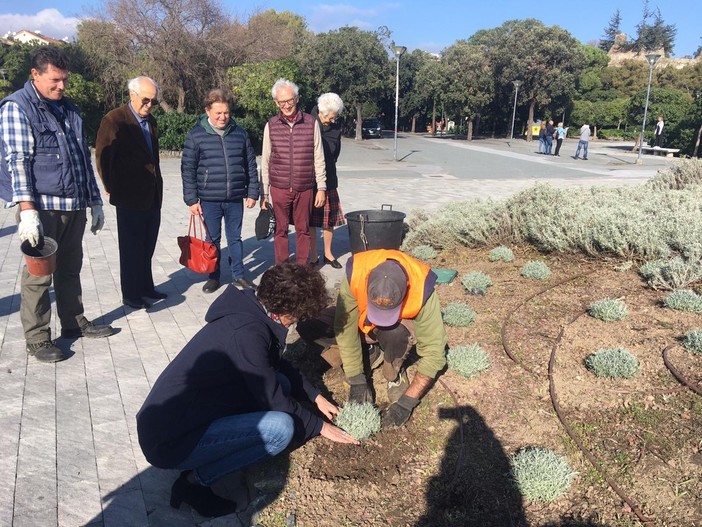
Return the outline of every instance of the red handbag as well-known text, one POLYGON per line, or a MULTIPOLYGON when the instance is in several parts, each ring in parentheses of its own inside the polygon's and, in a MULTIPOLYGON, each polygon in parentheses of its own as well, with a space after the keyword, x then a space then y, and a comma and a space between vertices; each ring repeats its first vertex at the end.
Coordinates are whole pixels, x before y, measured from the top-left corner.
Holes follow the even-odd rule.
POLYGON ((206 225, 201 215, 198 215, 200 229, 200 237, 197 236, 197 228, 195 220, 195 215, 191 215, 189 228, 187 236, 181 236, 177 237, 177 242, 181 250, 181 255, 179 261, 182 265, 197 273, 208 274, 213 272, 216 268, 218 261, 218 252, 216 246, 203 238, 203 230, 209 239, 209 235, 206 225))

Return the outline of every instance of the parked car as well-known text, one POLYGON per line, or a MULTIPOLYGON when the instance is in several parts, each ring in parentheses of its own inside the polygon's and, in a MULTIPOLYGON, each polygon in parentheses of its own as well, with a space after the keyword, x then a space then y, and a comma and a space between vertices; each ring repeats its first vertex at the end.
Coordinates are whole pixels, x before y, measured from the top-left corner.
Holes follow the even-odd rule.
POLYGON ((369 138, 382 138, 382 129, 380 120, 376 118, 369 118, 367 119, 363 119, 362 124, 362 136, 364 139, 369 138))

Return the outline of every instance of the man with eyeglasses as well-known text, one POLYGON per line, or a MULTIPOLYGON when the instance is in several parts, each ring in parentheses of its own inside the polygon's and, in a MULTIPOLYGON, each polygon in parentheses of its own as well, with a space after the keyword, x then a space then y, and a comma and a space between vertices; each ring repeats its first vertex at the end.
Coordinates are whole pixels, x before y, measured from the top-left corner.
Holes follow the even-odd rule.
POLYGON ((82 337, 105 337, 115 333, 111 326, 93 324, 84 315, 80 277, 83 257, 82 243, 87 221, 86 208, 91 208, 91 232, 96 235, 102 228, 104 221, 100 192, 92 169, 91 158, 79 110, 64 94, 68 83, 68 59, 58 47, 42 46, 34 49, 31 56, 31 77, 22 88, 0 102, 0 197, 7 207, 18 206, 18 235, 22 243, 34 247, 42 247, 45 236, 57 241, 56 268, 52 275, 31 276, 26 267, 22 269, 20 318, 23 326, 27 353, 41 362, 51 363, 63 360, 67 357, 51 338, 51 303, 49 289, 53 280, 57 311, 61 326, 61 336, 70 339, 82 337))
POLYGON ((96 141, 96 160, 99 173, 111 202, 116 208, 120 263, 120 278, 123 304, 135 309, 150 308, 150 299, 165 299, 168 295, 155 289, 151 266, 160 226, 163 184, 159 163, 159 151, 157 123, 151 113, 158 104, 159 89, 155 81, 149 77, 141 76, 128 81, 130 102, 111 111, 102 119, 96 141))
POLYGON ((318 122, 313 116, 298 109, 298 88, 293 82, 280 78, 274 85, 271 91, 274 100, 279 109, 278 114, 270 119, 264 129, 262 156, 262 186, 261 207, 266 209, 271 202, 276 222, 274 237, 275 264, 281 264, 289 259, 288 230, 291 216, 295 227, 296 243, 296 263, 306 266, 310 248, 309 223, 312 207, 321 207, 325 204, 326 182, 325 159, 320 128, 318 122))

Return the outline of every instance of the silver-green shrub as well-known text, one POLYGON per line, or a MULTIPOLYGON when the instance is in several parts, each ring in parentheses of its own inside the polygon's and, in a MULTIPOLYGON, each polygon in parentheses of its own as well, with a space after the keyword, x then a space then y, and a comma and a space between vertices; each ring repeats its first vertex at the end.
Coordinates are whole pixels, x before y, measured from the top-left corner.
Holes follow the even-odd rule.
POLYGON ((672 290, 684 288, 702 279, 702 265, 699 260, 691 260, 678 257, 670 259, 657 260, 646 262, 640 267, 639 272, 643 278, 647 281, 648 285, 654 289, 663 289, 672 290))
POLYGON ((687 332, 683 338, 682 341, 683 346, 686 350, 699 355, 702 355, 702 329, 694 329, 687 332))
POLYGON ((493 262, 497 261, 512 262, 514 259, 514 255, 513 251, 509 248, 505 246, 500 246, 491 250, 488 255, 489 261, 493 262))
POLYGON ((449 203, 430 215, 424 212, 412 212, 408 219, 409 231, 403 241, 402 249, 409 252, 413 247, 430 243, 435 249, 450 250, 462 247, 481 247, 498 244, 510 236, 511 230, 509 223, 509 217, 504 203, 477 199, 468 201, 449 203))
POLYGON ((552 274, 548 266, 544 262, 540 261, 529 261, 523 266, 521 271, 521 275, 526 278, 541 280, 545 280, 549 278, 552 274))
POLYGON ((432 246, 428 245, 419 245, 411 249, 411 254, 416 258, 422 260, 428 260, 436 258, 438 253, 432 246))
POLYGON ((447 357, 448 368, 458 373, 467 378, 475 376, 486 370, 490 367, 490 360, 488 355, 481 347, 476 344, 472 344, 465 346, 459 346, 448 350, 447 357))
POLYGON ((532 447, 520 450, 510 458, 511 471, 512 479, 520 492, 528 501, 552 502, 566 493, 577 474, 569 465, 565 458, 546 448, 532 447))
POLYGON ((663 302, 665 306, 673 310, 686 311, 696 313, 702 312, 702 296, 691 290, 677 290, 670 292, 663 302))
POLYGON ((588 314, 593 317, 607 322, 624 320, 628 315, 628 311, 626 305, 622 300, 616 299, 603 299, 592 303, 588 307, 588 314))
POLYGON ((368 438, 379 431, 381 427, 381 418, 378 409, 371 403, 364 403, 348 402, 343 407, 334 420, 336 425, 360 441, 368 438))
POLYGON ((491 278, 486 274, 479 271, 474 271, 464 274, 462 277, 461 283, 469 294, 476 295, 486 295, 488 287, 493 285, 491 278))
POLYGON ((586 368, 594 373, 597 377, 616 378, 630 378, 639 371, 639 362, 636 357, 624 348, 603 348, 585 358, 585 364, 586 368))
POLYGON ((645 184, 653 190, 682 190, 694 186, 702 185, 702 160, 697 158, 691 158, 689 159, 677 159, 667 170, 660 172, 645 184))
POLYGON ((471 307, 464 303, 452 303, 447 305, 443 312, 443 320, 446 325, 456 327, 464 327, 468 326, 474 322, 476 317, 476 312, 471 307))

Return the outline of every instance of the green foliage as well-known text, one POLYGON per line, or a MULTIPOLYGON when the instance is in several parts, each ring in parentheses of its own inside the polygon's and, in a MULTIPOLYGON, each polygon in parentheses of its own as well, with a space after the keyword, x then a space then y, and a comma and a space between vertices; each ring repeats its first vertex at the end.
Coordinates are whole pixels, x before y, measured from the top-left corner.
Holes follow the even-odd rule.
MULTIPOLYGON (((692 111, 693 105, 693 100, 691 95, 675 88, 661 88, 653 86, 651 88, 648 108, 647 125, 650 129, 654 129, 658 115, 664 116, 666 127, 672 126, 683 121, 688 114, 692 111)), ((627 117, 630 123, 637 123, 640 130, 645 108, 646 95, 647 89, 643 88, 632 97, 627 108, 627 117)))
POLYGON ((195 125, 198 119, 198 115, 173 112, 164 112, 159 110, 154 115, 157 121, 159 132, 159 145, 161 150, 181 151, 187 134, 195 125))
POLYGON ((686 287, 702 278, 702 265, 698 259, 692 260, 677 257, 670 259, 662 259, 647 262, 640 267, 639 271, 641 275, 653 289, 667 289, 671 290, 680 289, 686 287))
POLYGON ((633 129, 626 130, 622 129, 599 129, 598 132, 598 138, 605 140, 635 140, 638 136, 640 132, 633 129))
POLYGON ((544 262, 540 261, 529 261, 522 267, 521 274, 523 277, 532 279, 541 280, 545 280, 549 278, 552 274, 548 266, 544 262))
POLYGON ((442 96, 444 108, 450 115, 465 116, 471 119, 478 114, 483 113, 493 98, 495 91, 495 85, 491 69, 488 50, 483 46, 470 44, 464 40, 460 40, 443 51, 441 59, 439 63, 441 72, 444 77, 444 88, 442 96))
POLYGON ((547 449, 536 447, 531 447, 520 450, 510 458, 511 475, 516 486, 524 498, 530 501, 551 502, 562 496, 566 493, 577 474, 569 465, 566 459, 547 449))
POLYGON ((465 303, 452 303, 447 305, 443 312, 443 320, 446 325, 454 327, 466 327, 472 324, 476 318, 476 312, 465 303))
POLYGON ((491 262, 497 261, 512 262, 514 259, 514 255, 513 251, 509 248, 504 246, 500 246, 491 250, 488 257, 491 262))
POLYGON ((588 356, 585 361, 586 368, 592 372, 598 377, 613 378, 632 378, 639 370, 639 362, 636 357, 624 348, 603 348, 588 356))
POLYGON ((447 358, 448 368, 458 373, 467 378, 473 377, 486 370, 490 367, 490 360, 488 355, 481 347, 476 344, 471 344, 466 346, 460 346, 450 349, 447 354, 447 358))
POLYGON ((619 9, 617 9, 610 19, 608 26, 604 30, 604 36, 600 39, 599 44, 600 49, 607 53, 614 45, 616 37, 621 31, 620 27, 621 25, 621 17, 619 9))
POLYGON ((622 300, 616 299, 603 299, 592 303, 588 307, 588 314, 593 317, 606 322, 624 320, 628 315, 628 311, 626 305, 622 300))
POLYGON ((666 307, 674 310, 698 313, 702 312, 702 297, 693 291, 691 290, 676 290, 669 293, 663 302, 666 307))
POLYGON ((413 211, 408 219, 410 230, 403 242, 403 250, 409 250, 418 245, 430 244, 437 249, 452 250, 462 246, 471 247, 479 247, 487 245, 495 245, 508 237, 509 227, 509 221, 504 204, 491 201, 474 200, 466 202, 451 202, 431 215, 425 213, 413 211))
POLYGON ((462 277, 461 283, 469 294, 474 295, 486 295, 488 287, 493 285, 491 278, 486 274, 479 271, 474 271, 464 274, 462 277))
POLYGON ((702 355, 702 329, 694 329, 687 332, 684 336, 682 340, 683 347, 688 351, 694 353, 698 355, 702 355))
POLYGON ((381 418, 378 409, 371 403, 365 403, 347 402, 336 417, 334 421, 336 425, 360 441, 367 439, 379 431, 381 427, 381 418))
POLYGON ((410 251, 413 256, 418 259, 423 260, 428 260, 436 258, 438 253, 432 246, 428 245, 418 245, 410 251))
POLYGON ((84 125, 85 134, 88 139, 89 144, 94 145, 95 140, 98 128, 104 112, 103 104, 103 93, 102 88, 99 83, 86 80, 82 75, 72 72, 70 74, 68 86, 65 93, 80 109, 84 125))

